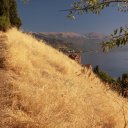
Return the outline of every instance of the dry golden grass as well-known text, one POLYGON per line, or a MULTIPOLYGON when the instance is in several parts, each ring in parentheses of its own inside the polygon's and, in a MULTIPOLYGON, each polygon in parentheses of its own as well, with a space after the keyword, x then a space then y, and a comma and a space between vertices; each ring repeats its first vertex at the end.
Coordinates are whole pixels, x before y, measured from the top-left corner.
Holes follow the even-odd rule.
POLYGON ((89 70, 85 69, 85 74, 81 73, 81 67, 77 63, 70 59, 66 56, 47 45, 46 46, 45 42, 38 41, 29 35, 24 34, 14 29, 7 31, 7 33, 1 34, 5 39, 4 41, 1 37, 0 44, 0 64, 0 128, 127 128, 128 114, 128 104, 126 100, 120 97, 116 94, 107 89, 99 79, 89 70))

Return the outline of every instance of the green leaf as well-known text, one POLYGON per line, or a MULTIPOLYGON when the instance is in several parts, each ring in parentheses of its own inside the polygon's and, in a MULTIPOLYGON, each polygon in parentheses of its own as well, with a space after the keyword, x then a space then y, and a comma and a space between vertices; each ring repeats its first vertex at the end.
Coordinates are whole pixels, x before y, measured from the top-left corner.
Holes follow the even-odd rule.
POLYGON ((122 26, 121 28, 120 26, 120 32, 119 33, 121 34, 123 30, 122 26))
POLYGON ((118 31, 118 29, 114 30, 114 35, 116 35, 118 31))

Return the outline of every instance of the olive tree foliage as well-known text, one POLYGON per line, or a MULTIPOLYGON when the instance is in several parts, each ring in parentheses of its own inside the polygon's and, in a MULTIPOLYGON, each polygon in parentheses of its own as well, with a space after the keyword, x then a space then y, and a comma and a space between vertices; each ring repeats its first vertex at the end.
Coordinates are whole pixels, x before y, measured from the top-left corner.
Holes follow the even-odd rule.
MULTIPOLYGON (((72 5, 71 9, 65 10, 68 11, 69 11, 69 13, 68 17, 71 18, 75 19, 75 17, 76 15, 86 13, 86 14, 90 13, 95 14, 100 14, 101 10, 105 9, 103 8, 111 7, 115 7, 113 8, 117 7, 117 10, 121 12, 127 12, 128 10, 128 0, 76 0, 72 5)), ((122 46, 128 43, 128 26, 126 25, 123 27, 121 27, 115 30, 114 31, 110 36, 110 40, 106 42, 102 42, 101 45, 103 49, 103 51, 108 51, 108 50, 113 48, 116 47, 122 46)))

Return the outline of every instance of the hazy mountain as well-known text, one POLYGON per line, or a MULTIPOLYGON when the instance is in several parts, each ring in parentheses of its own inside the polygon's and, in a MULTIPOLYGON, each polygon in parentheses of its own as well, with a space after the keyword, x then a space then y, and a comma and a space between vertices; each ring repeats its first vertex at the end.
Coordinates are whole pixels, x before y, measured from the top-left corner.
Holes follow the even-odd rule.
POLYGON ((88 39, 95 39, 102 40, 107 39, 107 36, 100 33, 90 32, 92 33, 86 33, 84 36, 88 39))
POLYGON ((44 38, 53 39, 51 38, 59 39, 64 41, 64 40, 69 42, 70 41, 74 43, 79 43, 74 39, 81 39, 82 41, 89 40, 95 40, 93 39, 98 40, 103 40, 107 38, 107 36, 99 33, 93 33, 95 32, 90 33, 82 34, 71 32, 41 32, 39 33, 32 33, 32 34, 41 39, 46 39, 44 38))
POLYGON ((40 32, 42 33, 38 33, 46 36, 51 36, 54 37, 52 36, 59 38, 75 38, 73 37, 79 38, 84 37, 84 35, 72 32, 40 32))
MULTIPOLYGON (((60 47, 73 49, 77 50, 86 51, 86 52, 91 51, 102 51, 101 47, 99 43, 101 43, 103 41, 108 40, 108 36, 107 36, 103 34, 94 32, 83 34, 76 33, 72 32, 46 32, 34 33, 35 32, 31 33, 37 38, 41 40, 44 40, 51 45, 56 48, 60 48, 60 47)), ((117 49, 112 49, 111 52, 117 52, 124 51, 128 51, 128 46, 122 46, 124 47, 115 48, 117 49)))
POLYGON ((104 35, 99 33, 93 33, 95 32, 90 33, 82 34, 71 32, 41 32, 39 33, 32 33, 35 37, 39 39, 44 40, 50 44, 54 47, 65 47, 67 46, 71 48, 80 50, 85 51, 95 50, 99 50, 101 49, 99 43, 103 41, 104 40, 106 40, 107 36, 104 35))

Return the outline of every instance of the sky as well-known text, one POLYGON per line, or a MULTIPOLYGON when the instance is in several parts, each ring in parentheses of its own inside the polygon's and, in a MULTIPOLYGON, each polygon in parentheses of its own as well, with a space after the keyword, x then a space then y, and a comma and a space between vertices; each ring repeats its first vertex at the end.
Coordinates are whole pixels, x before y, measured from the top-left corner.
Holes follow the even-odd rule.
POLYGON ((108 8, 103 10, 100 15, 90 14, 77 15, 76 19, 75 20, 71 20, 66 17, 68 14, 68 12, 64 11, 59 11, 61 10, 70 8, 72 3, 73 3, 73 0, 28 0, 30 1, 26 4, 23 4, 22 0, 17 0, 18 9, 19 15, 22 21, 22 27, 21 27, 24 31, 39 32, 70 32, 85 33, 96 32, 105 34, 109 34, 113 32, 113 30, 121 26, 125 26, 128 22, 128 13, 122 13, 117 11, 117 9, 113 8, 108 8))

